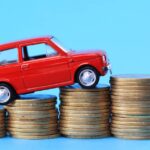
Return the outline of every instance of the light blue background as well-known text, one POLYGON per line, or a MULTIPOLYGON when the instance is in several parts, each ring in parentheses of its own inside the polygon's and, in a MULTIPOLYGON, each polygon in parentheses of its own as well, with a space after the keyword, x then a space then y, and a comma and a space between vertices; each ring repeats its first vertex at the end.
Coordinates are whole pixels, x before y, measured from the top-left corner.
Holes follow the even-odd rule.
MULTIPOLYGON (((5 43, 11 41, 44 35, 54 35, 62 41, 66 45, 71 48, 76 50, 85 49, 103 49, 107 51, 112 64, 114 74, 143 73, 141 74, 150 73, 149 61, 150 63, 150 1, 148 0, 0 0, 0 43, 5 43)), ((42 149, 76 150, 85 149, 89 150, 94 149, 109 149, 114 150, 120 149, 124 150, 131 149, 143 149, 141 150, 149 149, 150 141, 136 141, 122 140, 114 138, 110 138, 93 140, 79 140, 63 138, 36 141, 18 140, 11 138, 0 139, 0 149, 5 149, 26 150, 35 149, 37 150, 42 149)), ((53 90, 43 91, 42 93, 58 94, 58 88, 53 90)), ((101 83, 108 83, 109 79, 109 75, 102 78, 101 83)))

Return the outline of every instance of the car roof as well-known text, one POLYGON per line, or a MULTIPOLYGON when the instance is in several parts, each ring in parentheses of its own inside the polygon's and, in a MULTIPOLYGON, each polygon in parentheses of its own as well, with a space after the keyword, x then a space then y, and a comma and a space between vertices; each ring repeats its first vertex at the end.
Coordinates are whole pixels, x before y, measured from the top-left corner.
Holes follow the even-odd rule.
POLYGON ((54 36, 45 36, 41 37, 31 38, 28 39, 20 40, 12 42, 11 42, 4 44, 0 44, 0 51, 3 50, 11 48, 16 47, 16 45, 24 43, 36 42, 44 40, 50 39, 54 36))

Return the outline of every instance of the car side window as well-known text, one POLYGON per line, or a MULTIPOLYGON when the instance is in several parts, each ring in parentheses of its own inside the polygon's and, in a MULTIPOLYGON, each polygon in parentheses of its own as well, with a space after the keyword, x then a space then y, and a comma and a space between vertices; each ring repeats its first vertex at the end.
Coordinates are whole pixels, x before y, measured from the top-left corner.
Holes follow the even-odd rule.
POLYGON ((5 51, 0 51, 0 65, 11 64, 19 62, 18 61, 18 49, 16 48, 12 48, 14 49, 3 50, 5 51))
POLYGON ((23 58, 25 61, 37 59, 49 57, 58 55, 57 51, 56 51, 51 47, 48 45, 44 43, 40 44, 38 44, 25 46, 22 48, 23 56, 23 58))

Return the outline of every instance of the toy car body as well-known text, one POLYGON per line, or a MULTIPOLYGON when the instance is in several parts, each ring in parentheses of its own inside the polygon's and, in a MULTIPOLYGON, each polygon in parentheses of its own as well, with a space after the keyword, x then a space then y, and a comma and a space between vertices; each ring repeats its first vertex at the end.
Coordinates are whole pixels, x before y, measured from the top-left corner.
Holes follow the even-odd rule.
POLYGON ((63 48, 56 42, 55 38, 51 36, 52 37, 42 37, 24 40, 10 43, 6 44, 0 45, 0 104, 7 104, 16 98, 17 94, 23 94, 41 90, 74 84, 76 81, 84 88, 91 88, 95 87, 99 80, 99 76, 104 76, 107 72, 109 68, 109 63, 107 59, 106 53, 102 51, 82 52, 77 52, 63 48))

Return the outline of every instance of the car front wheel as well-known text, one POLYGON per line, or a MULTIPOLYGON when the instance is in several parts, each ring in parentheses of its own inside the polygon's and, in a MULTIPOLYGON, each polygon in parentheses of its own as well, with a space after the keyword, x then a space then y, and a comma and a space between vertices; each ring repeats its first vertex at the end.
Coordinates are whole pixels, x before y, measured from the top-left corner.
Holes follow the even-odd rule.
POLYGON ((14 100, 17 96, 16 92, 15 91, 12 87, 7 84, 3 83, 0 83, 0 105, 5 105, 9 103, 14 100))
POLYGON ((82 86, 80 87, 87 88, 93 88, 98 84, 99 80, 99 74, 95 68, 89 66, 85 66, 87 67, 84 67, 80 69, 79 70, 77 73, 76 80, 77 78, 77 82, 82 86))

